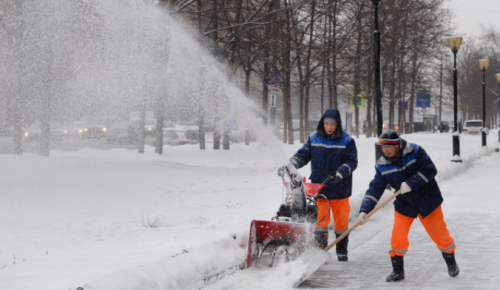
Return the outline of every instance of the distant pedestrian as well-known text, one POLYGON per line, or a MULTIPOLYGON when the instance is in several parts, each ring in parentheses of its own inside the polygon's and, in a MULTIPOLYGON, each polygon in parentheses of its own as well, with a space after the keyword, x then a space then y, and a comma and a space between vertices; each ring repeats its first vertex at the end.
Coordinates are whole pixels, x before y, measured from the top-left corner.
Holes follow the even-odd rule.
POLYGON ((399 137, 395 130, 385 130, 378 139, 382 148, 383 154, 377 162, 375 178, 371 181, 360 208, 359 221, 363 224, 367 222, 366 214, 374 208, 388 185, 397 190, 401 189, 401 194, 397 196, 394 202, 395 210, 390 253, 393 269, 392 273, 386 278, 386 282, 397 281, 405 278, 403 258, 409 247, 408 235, 413 221, 418 217, 429 235, 441 252, 448 267, 448 272, 451 277, 457 276, 460 272, 454 254, 456 247, 454 241, 451 237, 445 223, 441 206, 443 198, 435 178, 437 171, 434 164, 423 148, 416 144, 410 143, 399 137))

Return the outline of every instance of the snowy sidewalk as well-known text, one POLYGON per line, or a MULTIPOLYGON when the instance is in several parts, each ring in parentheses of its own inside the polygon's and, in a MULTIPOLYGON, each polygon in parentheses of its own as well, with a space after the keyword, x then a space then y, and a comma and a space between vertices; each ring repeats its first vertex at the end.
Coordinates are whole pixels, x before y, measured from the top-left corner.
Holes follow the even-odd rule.
MULTIPOLYGON (((443 209, 448 228, 457 245, 456 258, 461 271, 457 278, 448 277, 447 268, 440 252, 425 231, 419 220, 415 220, 409 235, 410 247, 405 257, 405 269, 406 279, 400 283, 386 283, 385 278, 392 270, 389 255, 393 216, 386 211, 381 215, 377 214, 370 222, 352 232, 350 236, 349 263, 342 263, 332 260, 306 282, 302 284, 302 288, 349 289, 498 289, 500 282, 498 267, 500 263, 500 213, 498 212, 500 164, 500 154, 495 153, 480 160, 465 173, 454 179, 441 182, 440 186, 444 197, 443 209)), ((388 205, 392 212, 394 206, 388 205)))

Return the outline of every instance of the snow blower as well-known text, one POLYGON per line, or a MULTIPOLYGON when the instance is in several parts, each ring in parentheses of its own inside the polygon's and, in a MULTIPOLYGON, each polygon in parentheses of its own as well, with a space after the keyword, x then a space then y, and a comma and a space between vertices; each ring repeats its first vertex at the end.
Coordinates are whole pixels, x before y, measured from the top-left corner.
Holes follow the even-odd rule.
POLYGON ((247 258, 247 267, 273 267, 285 262, 300 260, 306 265, 304 272, 295 286, 299 284, 331 258, 329 253, 316 247, 314 241, 313 229, 317 219, 317 208, 315 200, 324 184, 306 183, 295 167, 290 164, 279 174, 286 189, 286 194, 276 216, 270 221, 256 220, 251 221, 247 258), (288 180, 284 179, 288 175, 288 180))

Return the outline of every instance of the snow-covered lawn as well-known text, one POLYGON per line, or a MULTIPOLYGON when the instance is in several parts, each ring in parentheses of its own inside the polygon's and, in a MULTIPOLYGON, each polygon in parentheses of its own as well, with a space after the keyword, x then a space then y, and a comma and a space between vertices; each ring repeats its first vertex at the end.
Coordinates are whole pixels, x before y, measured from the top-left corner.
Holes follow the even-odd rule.
MULTIPOLYGON (((66 290, 81 287, 85 289, 197 289, 204 277, 240 263, 245 259, 249 227, 252 219, 268 220, 275 215, 282 198, 281 180, 276 174, 277 167, 285 163, 301 145, 284 145, 278 140, 264 143, 232 144, 231 150, 199 150, 197 145, 165 146, 163 155, 154 154, 154 148, 146 147, 146 154, 138 154, 135 150, 115 149, 110 151, 87 149, 74 152, 53 151, 49 158, 31 154, 0 156, 0 289, 35 289, 66 290)), ((456 279, 448 278, 444 263, 432 242, 412 244, 409 253, 416 248, 415 257, 428 255, 425 251, 431 251, 441 272, 433 284, 425 279, 411 279, 410 268, 422 275, 425 263, 419 268, 408 262, 407 281, 402 284, 409 289, 447 288, 448 283, 468 289, 495 289, 500 281, 490 267, 499 265, 498 246, 500 238, 495 232, 500 228, 498 208, 500 201, 497 184, 500 173, 500 154, 492 150, 499 147, 497 131, 492 131, 488 138, 488 148, 482 148, 480 136, 461 135, 461 155, 464 163, 451 163, 452 134, 411 134, 402 137, 423 146, 438 167, 437 179, 443 192, 445 217, 457 245, 457 260, 463 272, 456 279), (482 261, 465 251, 470 236, 481 240, 481 252, 495 254, 482 261), (469 218, 471 234, 462 233, 462 223, 469 218)), ((343 284, 327 283, 323 288, 384 288, 386 284, 375 284, 391 272, 388 255, 393 206, 389 205, 373 217, 368 224, 355 230, 351 236, 349 263, 340 264, 333 260, 323 267, 332 275, 347 270, 353 277, 343 284), (381 268, 381 277, 364 277, 360 269, 381 268), (365 241, 375 241, 383 246, 374 249, 365 241), (369 264, 376 255, 383 257, 379 264, 369 264)), ((290 289, 294 268, 284 267, 262 271, 247 269, 225 278, 205 289, 290 289)), ((374 173, 374 138, 357 138, 359 165, 354 174, 354 186, 351 200, 351 223, 355 221, 361 200, 374 173)), ((418 232, 418 238, 429 239, 415 222, 412 232, 418 232)), ((299 171, 305 176, 310 175, 308 166, 299 171)), ((307 287, 317 287, 318 275, 307 287)))

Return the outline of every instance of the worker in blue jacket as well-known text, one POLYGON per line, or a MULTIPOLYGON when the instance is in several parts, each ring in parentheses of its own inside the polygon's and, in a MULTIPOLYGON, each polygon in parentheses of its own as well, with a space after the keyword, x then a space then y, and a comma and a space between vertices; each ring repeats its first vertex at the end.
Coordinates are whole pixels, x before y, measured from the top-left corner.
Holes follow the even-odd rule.
POLYGON ((445 223, 441 206, 443 199, 435 178, 437 171, 434 164, 423 148, 416 144, 409 143, 399 137, 395 130, 385 130, 378 139, 382 148, 383 154, 376 163, 376 173, 363 199, 358 220, 363 224, 368 221, 366 216, 376 205, 388 185, 401 192, 394 201, 395 215, 391 241, 391 249, 390 254, 393 267, 392 273, 386 278, 386 282, 397 281, 404 279, 404 263, 403 258, 409 247, 408 235, 412 222, 418 217, 429 235, 442 253, 448 268, 448 272, 451 277, 457 276, 460 272, 454 254, 456 247, 454 241, 451 237, 445 223))
MULTIPOLYGON (((320 192, 320 196, 317 200, 318 210, 318 222, 315 226, 314 232, 317 246, 323 249, 328 246, 328 227, 330 220, 330 211, 333 215, 334 225, 334 231, 337 237, 344 233, 348 228, 350 209, 349 199, 352 191, 352 173, 357 167, 357 151, 355 141, 347 133, 342 131, 342 124, 340 114, 337 109, 331 108, 326 110, 321 118, 316 131, 311 134, 306 142, 289 161, 297 168, 301 168, 311 162, 311 172, 310 179, 312 183, 322 183, 328 179, 325 186, 320 192)), ((348 261, 347 253, 348 235, 337 244, 336 252, 339 261, 348 261)))

